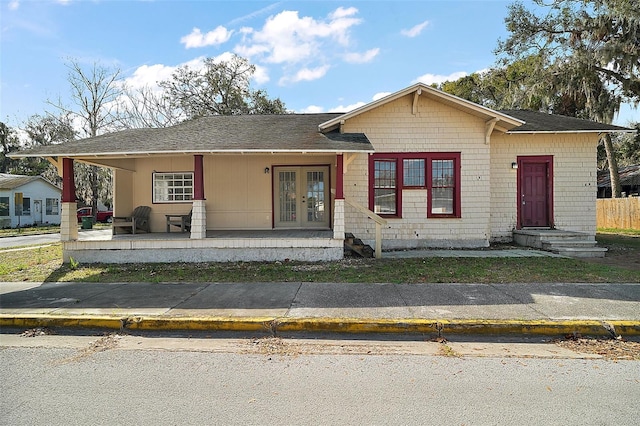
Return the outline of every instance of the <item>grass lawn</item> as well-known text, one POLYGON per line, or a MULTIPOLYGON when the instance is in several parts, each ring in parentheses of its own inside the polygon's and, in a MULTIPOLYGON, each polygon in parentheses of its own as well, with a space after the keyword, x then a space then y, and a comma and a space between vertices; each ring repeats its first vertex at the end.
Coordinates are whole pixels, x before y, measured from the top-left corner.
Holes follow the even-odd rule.
MULTIPOLYGON (((144 264, 82 264, 76 265, 62 264, 62 254, 61 243, 46 247, 0 251, 0 281, 140 282, 308 282, 429 283, 453 282, 460 283, 546 282, 640 282, 640 271, 627 269, 619 266, 589 262, 578 259, 542 257, 520 258, 454 258, 374 259, 346 259, 342 261, 317 263, 297 262, 263 262, 144 264)), ((634 238, 627 252, 640 254, 640 239, 634 238)))
POLYGON ((60 233, 60 225, 43 225, 41 226, 35 226, 19 228, 14 228, 0 229, 0 238, 6 237, 10 237, 31 235, 35 235, 55 233, 60 233))

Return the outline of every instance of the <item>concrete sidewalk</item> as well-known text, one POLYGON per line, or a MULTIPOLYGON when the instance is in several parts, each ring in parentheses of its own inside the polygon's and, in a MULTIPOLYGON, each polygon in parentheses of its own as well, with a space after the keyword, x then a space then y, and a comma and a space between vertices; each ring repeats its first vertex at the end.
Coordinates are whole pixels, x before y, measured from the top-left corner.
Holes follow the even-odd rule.
POLYGON ((367 284, 281 282, 273 283, 0 283, 0 327, 79 327, 142 330, 212 330, 261 331, 268 333, 298 331, 450 334, 455 333, 482 334, 530 334, 561 335, 575 333, 594 335, 608 335, 604 322, 614 326, 620 335, 640 335, 640 284, 574 284, 568 283, 530 284, 367 284))

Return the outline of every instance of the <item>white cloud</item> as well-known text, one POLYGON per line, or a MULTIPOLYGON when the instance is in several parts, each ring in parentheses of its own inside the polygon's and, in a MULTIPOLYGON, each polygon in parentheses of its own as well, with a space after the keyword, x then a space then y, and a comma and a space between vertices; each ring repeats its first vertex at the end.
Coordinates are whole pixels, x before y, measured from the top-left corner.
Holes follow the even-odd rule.
POLYGON ((196 48, 222 44, 229 40, 233 32, 228 30, 222 26, 218 26, 213 30, 203 34, 199 28, 193 28, 191 33, 181 38, 180 42, 184 44, 186 49, 192 48, 196 48))
POLYGON ((71 0, 57 0, 57 4, 58 3, 65 6, 70 4, 71 0))
POLYGON ((329 110, 329 112, 348 112, 358 108, 367 104, 364 102, 358 102, 350 105, 344 106, 341 105, 336 107, 329 110))
POLYGON ((353 17, 358 12, 356 8, 338 8, 325 19, 317 20, 311 17, 300 17, 297 11, 284 11, 267 19, 262 29, 258 30, 243 28, 241 32, 245 36, 242 43, 235 47, 235 51, 240 55, 249 57, 260 56, 263 61, 270 63, 283 64, 283 63, 292 64, 303 62, 321 56, 324 47, 330 49, 335 42, 346 47, 349 43, 350 28, 361 23, 361 19, 353 17))
POLYGON ((298 112, 303 113, 320 113, 324 112, 324 108, 320 106, 312 105, 310 105, 300 111, 298 112))
POLYGON ((21 3, 17 0, 13 0, 8 3, 8 9, 12 11, 16 10, 19 8, 20 4, 21 3))
POLYGON ((279 83, 282 85, 289 83, 294 83, 302 81, 312 81, 321 78, 326 74, 330 67, 329 65, 325 65, 312 69, 308 68, 304 68, 300 70, 292 76, 286 76, 280 79, 279 83))
POLYGON ((337 9, 328 16, 333 19, 337 19, 349 17, 354 15, 358 13, 358 9, 354 7, 346 8, 340 7, 337 9))
POLYGON ((168 66, 161 64, 156 64, 152 65, 143 65, 137 68, 132 75, 125 79, 125 83, 129 88, 138 89, 147 87, 154 88, 158 88, 158 82, 169 79, 177 67, 168 66))
POLYGON ((366 63, 371 61, 379 54, 380 48, 375 48, 367 51, 363 53, 348 53, 344 55, 345 61, 349 63, 366 63))
POLYGON ((449 75, 445 75, 425 74, 412 81, 412 83, 420 82, 429 85, 434 84, 438 84, 442 83, 446 81, 454 81, 459 79, 468 75, 467 73, 462 71, 463 72, 455 72, 449 75))
POLYGON ((376 93, 372 98, 373 101, 375 101, 385 97, 391 94, 393 92, 378 92, 380 93, 376 93))
POLYGON ((258 84, 262 84, 267 83, 270 79, 269 75, 268 70, 267 68, 259 65, 255 65, 255 72, 252 78, 258 84))
MULTIPOLYGON (((178 67, 186 66, 193 70, 203 70, 205 56, 199 56, 189 61, 173 66, 161 64, 147 65, 143 65, 137 68, 129 77, 125 78, 125 83, 127 87, 135 89, 146 88, 156 91, 160 90, 158 82, 168 80, 178 67)), ((262 66, 256 65, 256 70, 252 78, 256 83, 261 84, 265 83, 269 81, 268 69, 262 66)), ((230 52, 225 52, 213 58, 214 62, 218 63, 224 61, 229 61, 234 55, 230 52)))
POLYGON ((413 38, 419 35, 420 35, 424 28, 425 28, 429 25, 429 21, 425 21, 421 23, 420 23, 409 29, 405 29, 401 30, 401 34, 406 37, 413 38))
POLYGON ((234 52, 243 57, 248 58, 254 63, 277 64, 282 66, 283 75, 279 81, 280 85, 304 81, 308 81, 322 78, 332 66, 335 59, 351 63, 364 63, 372 61, 380 52, 377 47, 364 52, 353 52, 351 37, 353 28, 361 23, 362 19, 357 17, 358 9, 354 7, 339 7, 323 18, 317 18, 309 16, 300 16, 299 11, 285 10, 266 19, 261 28, 244 27, 237 31, 242 36, 240 41, 234 48, 234 52))

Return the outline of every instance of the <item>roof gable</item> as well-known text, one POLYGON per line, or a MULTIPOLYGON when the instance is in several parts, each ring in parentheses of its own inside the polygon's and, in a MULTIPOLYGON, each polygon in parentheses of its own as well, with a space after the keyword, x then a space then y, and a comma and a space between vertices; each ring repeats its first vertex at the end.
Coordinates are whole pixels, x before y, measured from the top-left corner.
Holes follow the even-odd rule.
POLYGON ((510 116, 502 112, 496 111, 450 94, 421 83, 417 83, 404 89, 391 94, 320 124, 319 129, 323 131, 327 131, 337 128, 342 122, 371 110, 380 106, 394 101, 402 97, 412 94, 414 95, 414 105, 416 104, 418 96, 426 96, 437 101, 485 120, 494 122, 496 127, 505 131, 520 125, 524 124, 524 121, 510 116))

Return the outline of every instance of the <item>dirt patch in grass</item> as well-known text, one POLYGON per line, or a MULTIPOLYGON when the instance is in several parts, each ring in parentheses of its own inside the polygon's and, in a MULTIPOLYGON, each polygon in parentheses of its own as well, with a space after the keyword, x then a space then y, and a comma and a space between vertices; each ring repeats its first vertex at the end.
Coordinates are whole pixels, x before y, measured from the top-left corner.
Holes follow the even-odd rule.
MULTIPOLYGON (((598 233, 596 237, 599 246, 608 248, 608 250, 604 258, 592 258, 584 259, 588 262, 595 264, 606 265, 640 272, 640 235, 636 236, 632 235, 623 235, 604 233, 598 233)), ((640 273, 637 278, 640 280, 640 273)))

